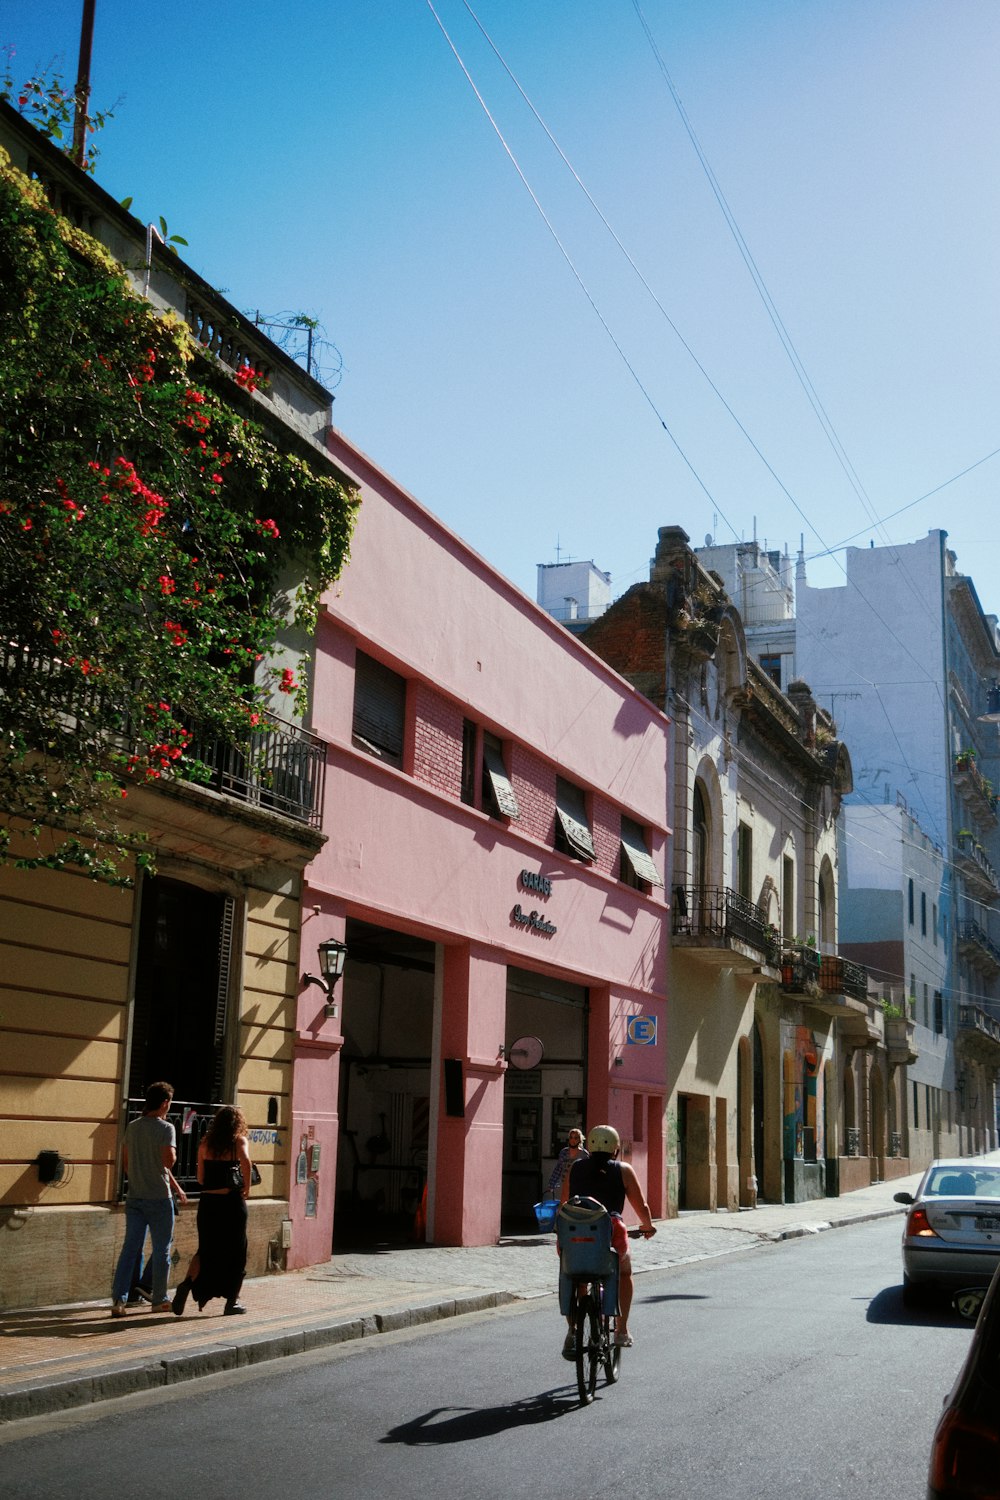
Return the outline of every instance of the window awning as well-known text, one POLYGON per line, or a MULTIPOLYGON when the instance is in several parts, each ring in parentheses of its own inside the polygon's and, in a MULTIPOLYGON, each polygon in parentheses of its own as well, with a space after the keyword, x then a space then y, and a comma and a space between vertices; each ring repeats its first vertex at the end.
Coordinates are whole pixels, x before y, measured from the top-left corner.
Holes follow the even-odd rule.
POLYGON ((560 779, 557 783, 557 798, 556 813, 558 822, 570 852, 582 859, 592 861, 597 858, 589 825, 581 819, 581 814, 586 814, 583 792, 560 779))
POLYGON ((662 887, 663 883, 655 864, 647 849, 639 827, 629 828, 624 821, 621 832, 622 850, 622 860, 628 862, 636 878, 651 885, 662 887))
POLYGON ((484 768, 488 776, 499 812, 504 816, 513 819, 519 819, 519 807, 513 787, 501 756, 495 747, 484 742, 483 751, 484 768))

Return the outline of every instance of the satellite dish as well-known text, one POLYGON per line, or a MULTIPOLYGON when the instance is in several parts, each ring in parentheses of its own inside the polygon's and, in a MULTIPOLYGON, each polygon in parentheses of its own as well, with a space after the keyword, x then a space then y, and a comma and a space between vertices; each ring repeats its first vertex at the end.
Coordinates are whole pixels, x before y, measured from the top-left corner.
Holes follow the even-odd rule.
POLYGON ((706 533, 705 538, 704 544, 707 548, 713 546, 713 538, 711 533, 706 533))

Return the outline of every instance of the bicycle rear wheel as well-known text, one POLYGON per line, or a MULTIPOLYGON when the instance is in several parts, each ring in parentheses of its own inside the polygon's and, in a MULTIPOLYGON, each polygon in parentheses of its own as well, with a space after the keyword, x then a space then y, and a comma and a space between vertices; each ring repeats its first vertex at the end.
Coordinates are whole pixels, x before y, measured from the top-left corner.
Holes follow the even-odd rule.
POLYGON ((593 1401, 597 1380, 598 1367, 601 1361, 600 1338, 600 1316, 596 1300, 591 1292, 579 1299, 575 1319, 576 1353, 576 1367, 578 1390, 581 1404, 588 1404, 593 1401))
POLYGON ((602 1318, 602 1356, 607 1384, 613 1384, 618 1380, 621 1360, 621 1348, 614 1343, 615 1331, 615 1320, 606 1316, 602 1318))

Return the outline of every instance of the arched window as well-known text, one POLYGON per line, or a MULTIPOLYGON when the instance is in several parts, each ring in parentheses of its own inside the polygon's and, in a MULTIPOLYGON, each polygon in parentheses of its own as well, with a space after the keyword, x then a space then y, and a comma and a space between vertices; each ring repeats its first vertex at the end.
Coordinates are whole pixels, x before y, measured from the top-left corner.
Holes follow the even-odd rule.
POLYGON ((709 826, 704 796, 700 786, 696 781, 693 792, 692 847, 692 879, 696 893, 703 894, 709 884, 709 826))
POLYGON ((820 872, 817 891, 817 914, 819 947, 821 952, 831 953, 836 951, 836 933, 835 890, 833 874, 829 860, 824 858, 820 872))

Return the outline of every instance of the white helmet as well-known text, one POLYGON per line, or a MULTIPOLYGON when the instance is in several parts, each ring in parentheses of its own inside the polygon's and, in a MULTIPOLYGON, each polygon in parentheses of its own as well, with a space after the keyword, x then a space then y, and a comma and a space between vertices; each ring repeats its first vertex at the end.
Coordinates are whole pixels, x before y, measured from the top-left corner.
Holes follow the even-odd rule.
POLYGON ((587 1147, 589 1152, 612 1156, 616 1155, 620 1148, 620 1138, 616 1129, 609 1125, 603 1124, 592 1127, 587 1136, 587 1147))

